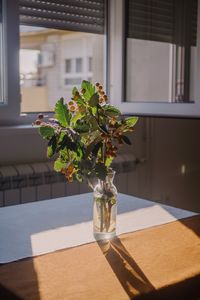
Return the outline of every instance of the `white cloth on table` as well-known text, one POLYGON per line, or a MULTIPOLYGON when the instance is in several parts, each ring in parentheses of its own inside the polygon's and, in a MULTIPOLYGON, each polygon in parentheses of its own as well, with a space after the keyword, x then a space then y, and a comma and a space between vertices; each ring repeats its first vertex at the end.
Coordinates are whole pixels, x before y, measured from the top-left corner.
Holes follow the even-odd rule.
MULTIPOLYGON (((7 207, 0 208, 0 263, 5 263, 10 262, 24 258, 43 254, 66 248, 77 246, 94 241, 92 225, 92 193, 78 195, 30 203, 7 207)), ((168 206, 122 194, 118 194, 117 234, 126 233, 174 221, 183 218, 195 215, 196 213, 168 206)))

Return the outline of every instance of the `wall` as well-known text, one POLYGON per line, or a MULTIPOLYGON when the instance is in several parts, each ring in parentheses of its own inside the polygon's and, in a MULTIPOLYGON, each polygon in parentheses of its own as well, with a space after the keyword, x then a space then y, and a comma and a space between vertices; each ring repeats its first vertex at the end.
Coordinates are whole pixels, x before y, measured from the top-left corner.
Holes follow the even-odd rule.
POLYGON ((200 126, 200 120, 189 119, 151 118, 140 118, 135 137, 135 152, 138 157, 143 157, 147 160, 143 163, 138 165, 135 176, 137 178, 136 185, 133 178, 133 189, 132 193, 138 196, 175 206, 187 209, 200 211, 200 186, 199 182, 200 176, 200 142, 199 138, 200 126), (144 155, 140 153, 141 145, 141 141, 144 141, 146 151, 144 155))
MULTIPOLYGON (((200 142, 199 138, 200 126, 200 120, 160 118, 143 118, 141 117, 131 138, 133 145, 130 147, 127 146, 123 151, 134 154, 140 161, 131 175, 127 177, 121 176, 118 180, 123 180, 128 194, 152 200, 187 209, 200 211, 200 186, 199 182, 200 176, 200 142)), ((36 130, 28 127, 15 129, 8 129, 0 127, 0 166, 12 164, 38 162, 46 160, 46 144, 38 134, 36 130)))

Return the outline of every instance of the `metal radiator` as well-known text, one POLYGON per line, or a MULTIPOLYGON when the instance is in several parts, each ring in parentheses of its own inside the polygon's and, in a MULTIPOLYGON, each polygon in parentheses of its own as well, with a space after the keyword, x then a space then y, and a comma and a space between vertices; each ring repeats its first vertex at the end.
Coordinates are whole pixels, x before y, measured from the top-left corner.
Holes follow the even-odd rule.
MULTIPOLYGON (((53 162, 43 162, 39 163, 34 163, 17 165, 7 166, 0 166, 0 206, 6 206, 54 198, 83 193, 91 191, 86 183, 80 183, 76 181, 72 183, 67 183, 65 178, 61 173, 56 173, 53 169, 53 162)), ((121 154, 116 159, 113 168, 117 171, 116 182, 117 187, 120 192, 127 193, 129 188, 128 185, 129 180, 126 176, 130 176, 136 165, 136 160, 134 156, 129 154, 121 154)))

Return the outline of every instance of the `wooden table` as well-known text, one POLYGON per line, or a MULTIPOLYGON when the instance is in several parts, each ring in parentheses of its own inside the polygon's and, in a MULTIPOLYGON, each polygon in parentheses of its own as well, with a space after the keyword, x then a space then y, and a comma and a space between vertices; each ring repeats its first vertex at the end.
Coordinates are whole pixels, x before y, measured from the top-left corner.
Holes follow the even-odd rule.
MULTIPOLYGON (((42 255, 26 258, 0 266, 0 299, 30 299, 53 300, 100 299, 116 300, 135 299, 198 299, 200 295, 200 216, 187 212, 164 206, 168 211, 178 214, 181 219, 162 222, 155 225, 152 213, 157 204, 132 197, 134 204, 131 211, 123 211, 123 207, 132 207, 128 204, 131 199, 127 197, 127 203, 120 208, 119 216, 131 219, 131 216, 136 216, 136 212, 144 216, 144 208, 150 213, 148 222, 152 222, 153 226, 144 226, 138 230, 122 234, 109 242, 92 242, 42 255), (137 206, 138 201, 141 201, 141 207, 137 206)), ((22 206, 25 212, 28 208, 34 210, 34 205, 22 206)), ((46 203, 49 207, 50 201, 43 204, 37 202, 38 207, 46 203)), ((18 208, 14 207, 10 209, 11 213, 18 208)), ((55 200, 59 206, 60 200, 55 200)), ((126 198, 122 194, 122 200, 126 198)), ((69 198, 73 201, 77 198, 69 198)), ((6 224, 3 229, 6 230, 6 224)), ((8 214, 8 210, 4 210, 8 214)))

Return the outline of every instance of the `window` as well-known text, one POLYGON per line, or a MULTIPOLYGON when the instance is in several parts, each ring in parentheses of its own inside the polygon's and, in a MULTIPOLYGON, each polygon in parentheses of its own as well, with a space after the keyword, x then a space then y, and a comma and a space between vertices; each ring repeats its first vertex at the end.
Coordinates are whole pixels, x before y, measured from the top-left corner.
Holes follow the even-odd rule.
POLYGON ((88 57, 88 71, 91 72, 92 72, 92 57, 88 57))
POLYGON ((78 73, 82 72, 82 58, 76 58, 75 63, 76 61, 76 72, 78 73))
POLYGON ((190 86, 190 79, 195 67, 191 64, 192 56, 196 55, 197 11, 197 0, 187 1, 183 1, 171 0, 167 1, 157 0, 152 1, 138 0, 128 0, 126 10, 127 10, 126 43, 127 50, 126 71, 126 97, 127 101, 164 102, 185 102, 194 101, 194 94, 190 86))
POLYGON ((154 0, 150 1, 142 0, 137 0, 117 1, 111 0, 110 14, 109 49, 110 83, 110 96, 111 100, 114 104, 118 105, 123 113, 143 115, 184 116, 200 116, 200 91, 199 87, 200 71, 200 27, 198 26, 200 19, 200 8, 199 1, 195 0, 188 1, 170 0, 154 0))
POLYGON ((70 73, 72 68, 72 60, 70 59, 66 59, 65 62, 65 71, 66 73, 70 73))
POLYGON ((0 24, 0 83, 1 81, 0 88, 1 99, 0 102, 0 124, 6 125, 9 124, 9 125, 18 122, 20 113, 20 101, 19 78, 19 70, 18 66, 19 58, 19 46, 18 23, 18 18, 17 13, 18 6, 17 1, 7 0, 6 1, 2 0, 0 3, 0 17, 1 15, 0 24))
POLYGON ((4 78, 4 84, 0 79, 0 104, 7 103, 1 106, 0 119, 14 122, 21 121, 20 112, 29 113, 52 110, 57 99, 61 96, 69 97, 73 83, 89 77, 94 82, 99 81, 105 85, 105 75, 109 74, 106 81, 112 102, 120 107, 122 112, 149 115, 200 116, 200 92, 199 88, 200 72, 200 29, 198 25, 200 16, 200 7, 197 0, 186 1, 170 0, 147 0, 107 1, 110 8, 108 12, 109 32, 107 36, 107 48, 105 46, 105 38, 104 13, 107 9, 103 0, 94 0, 75 1, 63 0, 54 1, 42 0, 21 0, 17 1, 7 0, 3 2, 3 25, 0 24, 0 37, 5 34, 4 41, 5 54, 2 61, 0 56, 0 70, 5 69, 4 78), (19 71, 18 61, 19 57, 19 20, 18 11, 20 15, 20 66, 26 60, 30 70, 26 72, 19 71), (31 54, 32 60, 25 59, 25 52, 31 54), (104 71, 108 64, 109 72, 104 71), (162 106, 157 105, 162 101, 162 106), (105 56, 107 50, 109 55, 105 56), (1 97, 2 92, 5 96, 1 97))
POLYGON ((104 59, 104 0, 98 0, 93 3, 89 0, 81 1, 77 1, 74 5, 72 1, 64 0, 60 0, 55 3, 46 0, 42 1, 23 0, 19 0, 20 6, 20 43, 21 47, 20 66, 25 65, 28 70, 26 74, 21 74, 21 92, 22 96, 21 107, 21 112, 39 112, 52 111, 57 100, 63 96, 69 99, 71 98, 71 89, 73 85, 80 85, 82 80, 89 77, 95 78, 102 83, 104 74, 99 66, 104 59), (96 66, 96 74, 88 74, 87 65, 87 58, 88 52, 91 56, 95 56, 96 66), (30 55, 27 61, 25 53, 30 55), (97 47, 101 50, 96 51, 97 47))
MULTIPOLYGON (((3 59, 6 69, 4 75, 6 96, 2 101, 7 105, 1 105, 0 114, 0 122, 11 124, 11 119, 13 123, 28 123, 36 118, 31 113, 45 112, 52 111, 56 101, 62 96, 69 100, 71 96, 71 88, 74 83, 79 84, 82 79, 88 78, 88 73, 86 69, 86 57, 96 55, 97 71, 94 75, 99 81, 103 82, 104 78, 104 71, 98 67, 104 59, 105 51, 105 38, 104 13, 105 7, 104 0, 95 0, 94 2, 89 0, 79 1, 60 0, 56 1, 40 0, 35 1, 29 0, 20 0, 18 1, 4 0, 4 21, 3 28, 5 28, 5 51, 6 55, 3 59), (96 53, 96 48, 100 48, 100 52, 96 53)), ((2 33, 1 18, 0 19, 0 73, 2 68, 1 54, 1 37, 2 33)), ((0 105, 2 102, 1 94, 3 89, 0 81, 0 105)), ((1 0, 0 1, 0 17, 1 15, 1 0)))

